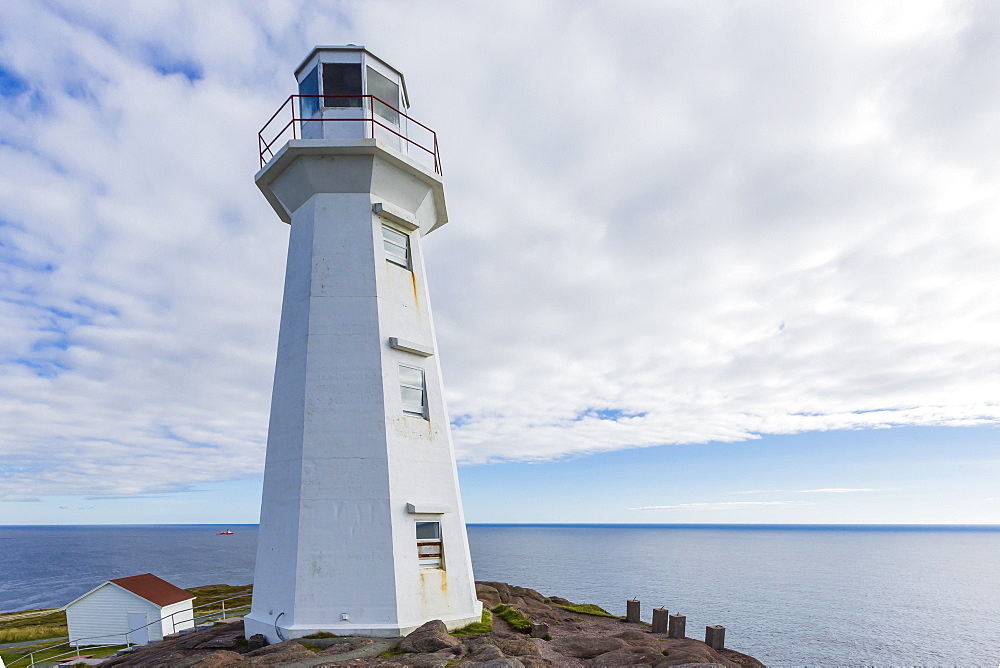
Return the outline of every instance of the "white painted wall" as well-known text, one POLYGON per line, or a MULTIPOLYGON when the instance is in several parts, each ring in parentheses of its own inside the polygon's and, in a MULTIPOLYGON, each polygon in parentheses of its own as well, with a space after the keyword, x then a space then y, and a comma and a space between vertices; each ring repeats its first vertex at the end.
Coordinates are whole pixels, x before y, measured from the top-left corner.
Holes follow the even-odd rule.
MULTIPOLYGON (((125 634, 131 630, 128 623, 128 613, 146 613, 149 622, 155 622, 163 616, 163 608, 117 586, 108 583, 83 598, 69 605, 66 610, 69 642, 84 645, 125 644, 126 640, 125 634)), ((155 623, 149 626, 149 639, 153 641, 162 639, 163 631, 160 623, 155 623)), ((192 604, 188 600, 187 607, 192 604)))
POLYGON ((160 614, 162 619, 161 626, 161 635, 166 636, 187 629, 194 628, 193 613, 193 599, 187 601, 183 601, 163 607, 160 614))
POLYGON ((272 643, 280 639, 275 624, 287 639, 323 630, 339 634, 402 635, 430 619, 441 619, 454 628, 479 619, 482 607, 476 598, 438 356, 423 357, 388 347, 388 338, 396 337, 436 347, 419 237, 446 220, 441 182, 432 172, 368 139, 353 143, 302 140, 290 143, 258 176, 258 183, 278 212, 289 214, 292 222, 272 401, 252 612, 245 618, 246 636, 262 632, 272 643), (413 273, 385 260, 381 232, 383 219, 371 212, 374 202, 388 202, 416 221, 420 229, 410 234, 413 273), (451 511, 423 517, 442 523, 446 570, 419 570, 415 534, 416 515, 408 514, 406 504, 445 506, 451 511), (399 362, 425 369, 430 420, 402 415, 398 373, 399 362))

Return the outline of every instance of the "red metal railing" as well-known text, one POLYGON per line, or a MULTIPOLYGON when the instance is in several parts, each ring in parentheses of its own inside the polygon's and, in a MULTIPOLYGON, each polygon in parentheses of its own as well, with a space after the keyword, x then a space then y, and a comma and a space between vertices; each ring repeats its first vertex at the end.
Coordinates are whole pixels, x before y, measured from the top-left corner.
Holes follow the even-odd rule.
POLYGON ((436 132, 399 110, 373 95, 295 95, 289 96, 263 127, 258 135, 261 168, 275 155, 277 147, 282 146, 289 138, 294 139, 302 138, 303 123, 327 123, 360 122, 369 124, 367 136, 374 137, 376 125, 406 142, 407 146, 416 148, 427 153, 432 160, 435 173, 442 174, 440 155, 436 132), (308 118, 301 117, 301 99, 314 98, 319 99, 320 110, 324 109, 323 100, 333 98, 348 98, 359 100, 360 104, 346 107, 336 107, 342 110, 360 106, 367 115, 356 118, 324 118, 320 116, 308 118), (401 133, 399 128, 374 112, 376 102, 407 120, 407 134, 401 133), (410 129, 417 129, 427 137, 419 142, 408 135, 410 129), (288 116, 282 115, 288 107, 288 116), (282 122, 279 116, 289 119, 282 122))

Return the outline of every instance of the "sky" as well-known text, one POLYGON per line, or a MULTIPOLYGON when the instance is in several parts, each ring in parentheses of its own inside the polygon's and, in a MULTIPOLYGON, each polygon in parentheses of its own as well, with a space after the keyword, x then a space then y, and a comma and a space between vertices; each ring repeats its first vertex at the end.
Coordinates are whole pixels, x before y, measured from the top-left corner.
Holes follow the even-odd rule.
POLYGON ((257 1, 80 3, 68 0, 7 0, 0 4, 0 524, 253 523, 257 520, 288 232, 253 184, 257 132, 294 88, 293 70, 315 44, 362 44, 406 74, 412 115, 439 133, 450 222, 422 241, 467 518, 474 522, 769 523, 1000 523, 1000 85, 1000 4, 993 2, 341 2, 257 1))

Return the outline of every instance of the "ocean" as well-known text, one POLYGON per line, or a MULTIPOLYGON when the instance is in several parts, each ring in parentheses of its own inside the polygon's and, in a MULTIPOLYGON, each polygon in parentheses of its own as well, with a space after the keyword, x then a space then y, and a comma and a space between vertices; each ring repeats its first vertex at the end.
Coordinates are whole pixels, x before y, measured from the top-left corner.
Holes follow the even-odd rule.
MULTIPOLYGON (((654 606, 687 615, 688 636, 701 638, 705 624, 725 625, 727 646, 754 656, 770 666, 840 665, 863 666, 999 666, 1000 658, 1000 527, 932 527, 693 525, 469 525, 469 536, 476 579, 510 582, 580 602, 595 603, 617 614, 624 614, 626 598, 639 598, 647 622, 654 606)), ((173 526, 0 527, 0 611, 61 606, 109 578, 152 572, 182 587, 219 583, 244 584, 252 581, 257 526, 173 526), (235 532, 230 536, 215 536, 226 528, 235 532)))

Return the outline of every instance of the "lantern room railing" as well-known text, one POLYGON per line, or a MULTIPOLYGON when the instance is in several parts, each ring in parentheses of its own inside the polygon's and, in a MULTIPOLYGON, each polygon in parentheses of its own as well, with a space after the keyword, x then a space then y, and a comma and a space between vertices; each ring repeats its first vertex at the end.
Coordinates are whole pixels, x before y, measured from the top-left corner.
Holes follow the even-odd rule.
POLYGON ((321 123, 368 123, 368 138, 375 138, 376 126, 399 138, 408 148, 413 148, 427 155, 433 162, 435 174, 442 174, 440 155, 436 132, 399 110, 373 95, 295 95, 289 96, 258 133, 260 164, 262 168, 289 139, 302 139, 304 124, 321 123), (331 108, 342 110, 361 107, 364 113, 362 117, 324 117, 320 115, 306 118, 301 116, 301 99, 316 98, 321 112, 331 108), (376 113, 376 103, 382 108, 390 110, 406 121, 405 134, 400 127, 376 113), (337 107, 324 106, 324 101, 332 98, 350 98, 360 103, 337 107), (420 135, 416 139, 411 134, 420 135))

